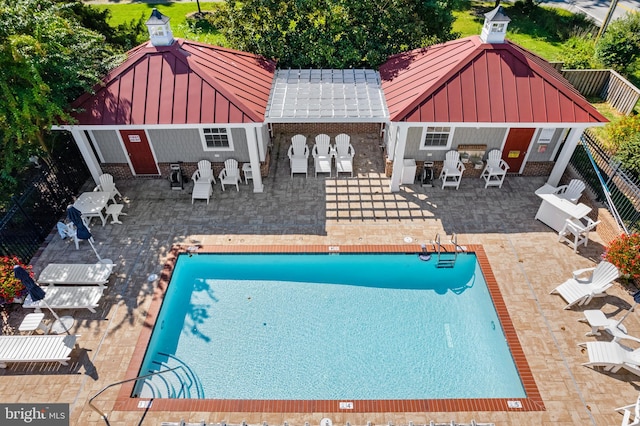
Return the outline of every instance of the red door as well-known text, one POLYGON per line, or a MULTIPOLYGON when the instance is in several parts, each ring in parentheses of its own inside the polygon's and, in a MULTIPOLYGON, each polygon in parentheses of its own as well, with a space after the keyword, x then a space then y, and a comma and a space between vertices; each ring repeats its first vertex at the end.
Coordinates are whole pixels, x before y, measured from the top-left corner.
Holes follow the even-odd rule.
POLYGON ((520 169, 522 165, 533 136, 535 129, 531 128, 511 128, 504 146, 502 157, 509 166, 509 172, 514 173, 520 173, 520 169))
POLYGON ((120 133, 123 140, 134 171, 136 175, 158 175, 159 173, 144 130, 121 130, 120 133))

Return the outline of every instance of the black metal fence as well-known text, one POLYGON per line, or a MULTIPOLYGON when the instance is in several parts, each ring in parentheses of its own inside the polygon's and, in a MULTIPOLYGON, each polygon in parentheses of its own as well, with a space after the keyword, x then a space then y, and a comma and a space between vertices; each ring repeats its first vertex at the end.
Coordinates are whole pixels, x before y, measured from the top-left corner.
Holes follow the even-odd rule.
POLYGON ((0 219, 0 255, 16 255, 24 262, 29 262, 56 223, 63 217, 67 206, 90 176, 89 172, 75 144, 71 138, 66 138, 59 143, 57 151, 48 159, 39 161, 40 167, 35 170, 35 174, 24 186, 22 193, 13 197, 0 219))
POLYGON ((605 190, 598 177, 598 171, 610 193, 610 197, 613 207, 609 206, 612 214, 630 232, 640 232, 640 179, 625 171, 618 160, 611 156, 598 139, 586 130, 583 136, 583 140, 589 151, 581 143, 575 150, 570 162, 585 182, 596 195, 598 201, 607 202, 605 190), (589 155, 590 154, 597 168, 596 173, 589 155))

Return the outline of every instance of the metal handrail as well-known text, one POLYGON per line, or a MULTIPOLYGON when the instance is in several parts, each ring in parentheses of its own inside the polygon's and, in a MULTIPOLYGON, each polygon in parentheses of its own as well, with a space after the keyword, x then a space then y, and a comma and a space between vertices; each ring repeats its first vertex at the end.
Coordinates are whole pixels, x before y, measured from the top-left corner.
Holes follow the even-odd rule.
POLYGON ((466 252, 466 251, 465 247, 462 246, 457 243, 457 234, 455 233, 453 234, 452 235, 451 242, 454 246, 457 254, 458 251, 466 252))
POLYGON ((109 425, 106 414, 104 413, 93 404, 93 400, 103 393, 103 392, 112 387, 129 382, 135 381, 156 375, 167 373, 173 371, 177 369, 182 368, 182 366, 177 366, 170 369, 151 373, 133 378, 123 380, 110 384, 106 386, 93 396, 89 399, 88 404, 90 407, 92 409, 100 415, 107 425, 109 425))

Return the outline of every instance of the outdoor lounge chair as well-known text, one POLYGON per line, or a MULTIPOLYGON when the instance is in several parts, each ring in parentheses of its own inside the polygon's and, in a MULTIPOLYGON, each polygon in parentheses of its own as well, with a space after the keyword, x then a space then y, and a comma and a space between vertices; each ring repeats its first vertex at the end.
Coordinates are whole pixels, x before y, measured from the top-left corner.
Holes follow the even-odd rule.
POLYGON ((329 177, 331 177, 332 169, 332 159, 334 154, 330 144, 330 137, 324 133, 316 136, 314 145, 312 150, 312 154, 314 158, 315 176, 317 177, 318 173, 329 173, 329 177))
POLYGON ((442 190, 447 186, 451 186, 458 189, 461 181, 462 175, 465 169, 464 164, 460 161, 460 157, 458 151, 452 150, 447 152, 440 176, 442 180, 442 190))
POLYGON ((50 309, 76 309, 85 308, 94 313, 106 287, 102 285, 96 286, 49 286, 45 288, 46 293, 45 298, 41 301, 34 302, 28 294, 22 306, 25 308, 36 309, 37 313, 45 304, 43 300, 50 309))
POLYGON ((589 358, 589 362, 584 363, 581 365, 592 367, 603 367, 604 370, 613 373, 617 373, 622 367, 630 372, 640 376, 640 348, 634 350, 617 342, 606 342, 598 341, 596 342, 589 342, 578 344, 582 347, 586 347, 589 358))
POLYGON ((237 160, 233 159, 227 159, 224 164, 225 164, 224 169, 220 172, 219 177, 223 192, 225 189, 225 185, 235 185, 238 192, 239 190, 239 184, 241 181, 241 179, 237 160))
POLYGON ((85 285, 103 285, 107 283, 109 278, 113 271, 114 264, 97 263, 95 264, 48 264, 39 275, 38 284, 46 284, 85 285))
POLYGON ((6 335, 0 336, 0 368, 6 368, 8 363, 31 362, 58 362, 63 365, 67 365, 70 353, 74 347, 78 336, 63 334, 61 335, 6 335))
POLYGON ((583 181, 579 179, 572 179, 569 184, 560 186, 555 189, 555 194, 562 198, 572 202, 573 204, 577 204, 585 188, 585 185, 583 181))
POLYGON ((633 404, 621 407, 615 409, 615 411, 623 413, 623 418, 621 426, 640 426, 640 396, 639 394, 637 401, 633 404))
POLYGON ((584 222, 582 219, 570 218, 566 219, 565 224, 561 231, 558 233, 560 242, 565 241, 569 243, 573 248, 575 254, 580 245, 584 245, 586 248, 589 238, 589 232, 593 230, 601 221, 593 221, 590 217, 585 217, 584 222))
POLYGON ((308 171, 308 165, 309 149, 306 143, 306 136, 298 134, 292 137, 292 143, 289 148, 287 154, 290 160, 291 176, 292 178, 294 173, 304 173, 306 178, 308 171))
POLYGON ((556 293, 561 295, 568 304, 564 309, 570 309, 574 304, 583 305, 587 304, 595 297, 599 297, 606 296, 606 290, 612 286, 614 280, 619 277, 619 270, 612 264, 606 261, 601 261, 596 267, 577 270, 573 272, 573 277, 551 291, 551 294, 556 293), (579 278, 583 273, 593 271, 590 277, 583 279, 579 278))
POLYGON ((350 142, 350 136, 344 134, 340 134, 335 137, 335 145, 336 175, 337 177, 342 172, 349 173, 353 177, 353 158, 355 155, 355 150, 350 142))
POLYGON ((487 163, 480 176, 480 177, 485 179, 485 188, 492 186, 497 186, 501 188, 509 166, 502 158, 502 151, 495 149, 489 152, 487 158, 487 163))

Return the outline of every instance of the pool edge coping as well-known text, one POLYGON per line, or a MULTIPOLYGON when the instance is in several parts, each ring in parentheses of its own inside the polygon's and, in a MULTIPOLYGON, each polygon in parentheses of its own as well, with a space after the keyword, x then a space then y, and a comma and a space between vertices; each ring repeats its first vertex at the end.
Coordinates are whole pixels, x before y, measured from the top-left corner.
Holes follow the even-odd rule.
MULTIPOLYGON (((306 413, 321 412, 330 413, 429 412, 499 411, 547 411, 517 335, 487 256, 482 245, 465 245, 466 251, 475 253, 497 313, 526 394, 526 398, 424 399, 394 400, 294 400, 186 399, 154 399, 150 407, 140 407, 139 402, 151 399, 130 397, 133 391, 134 381, 123 384, 118 393, 112 411, 136 411, 142 409, 157 411, 253 412, 276 413, 306 413), (339 407, 341 402, 351 402, 353 408, 344 409, 339 407)), ((185 253, 225 253, 230 254, 275 253, 419 253, 423 250, 419 244, 397 245, 262 245, 240 246, 208 245, 176 245, 172 247, 156 287, 132 356, 125 377, 136 377, 141 367, 163 298, 179 255, 185 253)), ((456 246, 443 244, 442 248, 450 253, 456 250, 456 246)))

